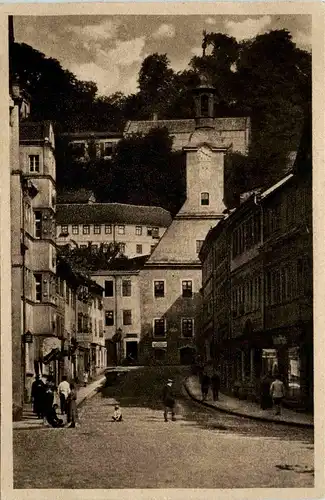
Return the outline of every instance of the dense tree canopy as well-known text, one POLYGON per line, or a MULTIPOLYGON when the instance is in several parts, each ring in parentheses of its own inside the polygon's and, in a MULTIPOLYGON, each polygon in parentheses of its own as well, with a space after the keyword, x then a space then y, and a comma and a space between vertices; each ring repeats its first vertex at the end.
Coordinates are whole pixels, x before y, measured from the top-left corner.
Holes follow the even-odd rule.
MULTIPOLYGON (((193 116, 193 100, 191 91, 199 82, 198 73, 204 71, 216 87, 216 116, 250 116, 252 127, 251 143, 248 158, 242 158, 238 155, 228 158, 226 177, 231 180, 231 188, 236 192, 248 189, 254 184, 265 185, 275 180, 282 172, 289 152, 297 149, 305 115, 310 115, 311 97, 311 54, 296 47, 289 32, 283 29, 268 32, 242 42, 222 33, 210 33, 206 34, 207 56, 193 56, 187 69, 181 72, 174 72, 166 54, 153 53, 143 60, 138 77, 138 91, 128 96, 118 93, 107 96, 98 96, 96 83, 79 81, 72 73, 62 68, 59 62, 24 44, 14 44, 11 48, 12 69, 19 77, 22 85, 32 97, 32 120, 50 119, 55 123, 56 131, 109 130, 122 130, 127 119, 150 119, 155 112, 161 118, 187 118, 193 116)), ((58 153, 58 183, 79 186, 92 186, 101 201, 114 201, 157 204, 173 210, 185 194, 180 156, 171 152, 170 139, 167 132, 152 131, 147 137, 132 137, 122 140, 112 161, 104 162, 92 159, 76 173, 72 160, 60 165, 61 160, 58 153)))

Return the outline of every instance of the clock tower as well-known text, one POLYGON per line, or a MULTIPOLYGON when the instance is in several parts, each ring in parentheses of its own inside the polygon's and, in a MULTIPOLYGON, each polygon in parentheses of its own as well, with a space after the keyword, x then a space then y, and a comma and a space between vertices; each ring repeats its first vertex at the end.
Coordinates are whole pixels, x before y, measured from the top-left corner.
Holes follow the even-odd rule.
POLYGON ((215 216, 221 216, 225 206, 223 202, 224 194, 224 155, 231 146, 231 143, 225 139, 215 127, 214 110, 214 101, 215 89, 205 76, 200 76, 201 84, 194 90, 195 108, 196 113, 195 120, 195 130, 190 136, 188 144, 183 148, 186 154, 186 200, 179 213, 178 216, 192 216, 200 218, 208 218, 215 216))

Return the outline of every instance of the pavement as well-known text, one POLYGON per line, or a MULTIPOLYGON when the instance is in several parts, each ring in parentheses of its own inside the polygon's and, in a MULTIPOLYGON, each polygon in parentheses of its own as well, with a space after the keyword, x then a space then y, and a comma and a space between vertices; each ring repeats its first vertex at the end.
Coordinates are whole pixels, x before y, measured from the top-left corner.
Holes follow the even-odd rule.
MULTIPOLYGON (((40 427, 49 426, 48 424, 44 424, 42 419, 38 419, 32 410, 32 404, 25 404, 23 412, 23 419, 20 421, 13 422, 13 429, 40 428, 40 427)), ((96 379, 85 386, 80 386, 77 391, 77 405, 78 407, 85 401, 96 394, 98 390, 105 382, 106 378, 102 373, 96 379)), ((61 419, 60 411, 59 416, 61 419)))
MULTIPOLYGON (((196 403, 186 395, 182 397, 180 393, 184 379, 189 373, 177 368, 146 367, 137 371, 130 370, 121 384, 108 385, 104 390, 85 401, 80 410, 80 424, 77 428, 61 429, 50 428, 22 429, 13 433, 13 471, 14 489, 88 489, 90 497, 93 489, 117 489, 116 497, 124 498, 123 488, 131 489, 140 488, 205 488, 200 498, 206 498, 206 488, 312 488, 314 484, 314 454, 312 429, 275 425, 216 411, 196 403), (166 380, 170 375, 174 379, 177 404, 176 421, 164 422, 161 392, 166 380), (119 402, 124 420, 119 423, 112 422, 115 399, 119 402)), ((190 497, 190 493, 184 492, 184 498, 190 497)), ((167 492, 166 499, 171 497, 167 492)))
POLYGON ((219 411, 235 415, 249 418, 266 422, 271 422, 284 424, 293 426, 310 428, 314 428, 313 415, 304 413, 300 413, 286 408, 282 408, 281 416, 275 415, 274 409, 262 410, 257 403, 242 400, 220 393, 218 401, 213 401, 209 390, 208 399, 202 402, 202 396, 199 379, 197 376, 190 376, 185 379, 184 386, 186 391, 191 398, 205 406, 213 408, 219 411))

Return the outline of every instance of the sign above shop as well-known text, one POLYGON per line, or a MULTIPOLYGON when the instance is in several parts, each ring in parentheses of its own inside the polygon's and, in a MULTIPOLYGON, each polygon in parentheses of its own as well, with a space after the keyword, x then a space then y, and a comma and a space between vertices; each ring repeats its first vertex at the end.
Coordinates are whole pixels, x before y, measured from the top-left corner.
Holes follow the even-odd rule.
POLYGON ((152 347, 155 348, 167 348, 167 341, 163 341, 159 342, 152 342, 152 347))

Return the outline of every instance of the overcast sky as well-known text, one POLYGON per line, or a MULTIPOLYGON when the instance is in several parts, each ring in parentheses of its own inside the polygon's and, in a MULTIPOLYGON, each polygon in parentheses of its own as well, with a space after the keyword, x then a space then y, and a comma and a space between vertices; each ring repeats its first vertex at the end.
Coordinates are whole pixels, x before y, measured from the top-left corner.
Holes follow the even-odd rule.
POLYGON ((300 48, 311 50, 311 17, 306 15, 224 16, 195 16, 120 16, 76 16, 14 17, 15 41, 26 43, 39 50, 49 57, 56 58, 64 68, 74 73, 79 79, 96 81, 99 94, 107 95, 119 91, 129 94, 137 91, 137 77, 142 60, 152 52, 167 53, 173 69, 177 71, 185 69, 193 54, 201 54, 202 32, 204 28, 209 32, 220 32, 233 36, 239 41, 273 29, 287 28, 291 33, 294 41, 300 48))

